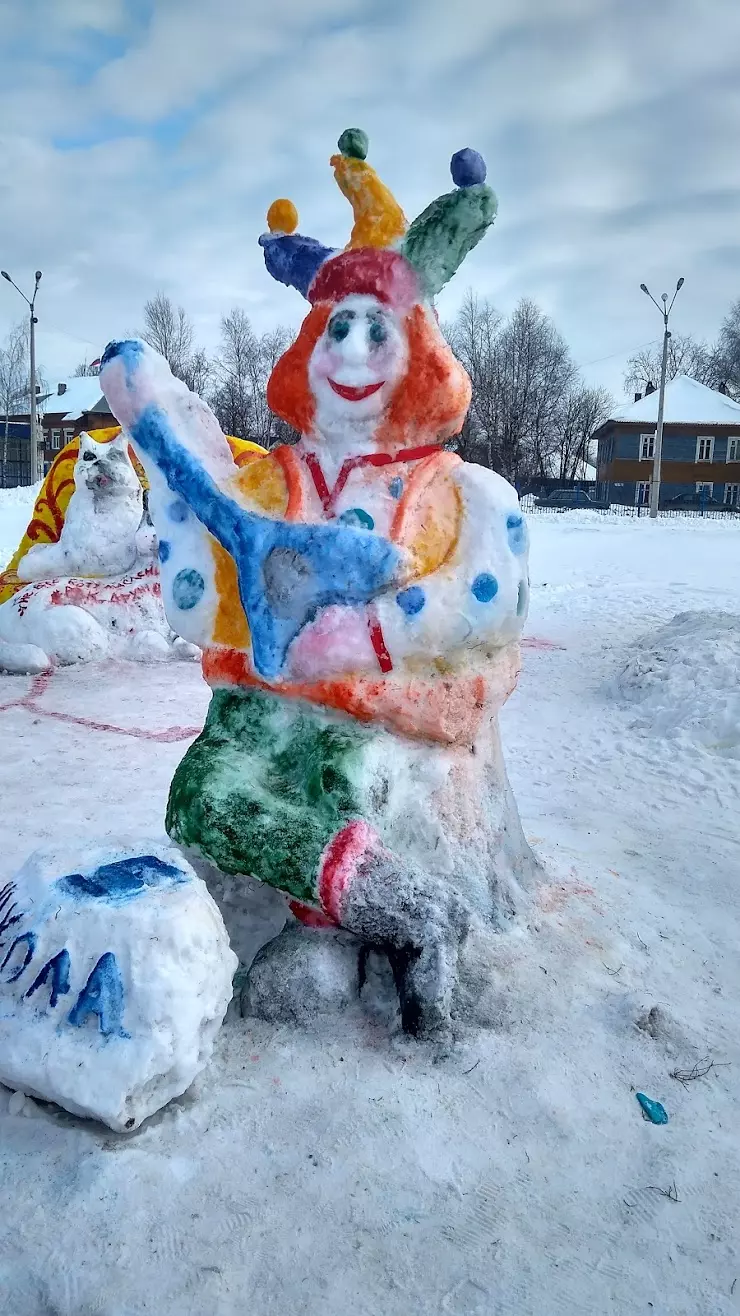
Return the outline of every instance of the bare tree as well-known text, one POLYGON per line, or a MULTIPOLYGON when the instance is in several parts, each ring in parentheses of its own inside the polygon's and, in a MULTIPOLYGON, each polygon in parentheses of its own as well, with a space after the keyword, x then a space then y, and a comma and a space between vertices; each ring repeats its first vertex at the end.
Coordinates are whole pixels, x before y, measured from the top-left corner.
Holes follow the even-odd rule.
POLYGON ((713 353, 713 361, 716 387, 724 386, 729 395, 740 401, 740 298, 732 304, 722 324, 718 341, 713 353))
POLYGON ((29 355, 28 326, 25 321, 10 330, 4 345, 0 350, 0 411, 3 416, 2 473, 5 486, 8 459, 9 417, 13 414, 23 413, 29 409, 29 355))
POLYGON ((591 463, 593 452, 591 437, 599 426, 608 418, 612 405, 612 398, 604 388, 589 388, 579 383, 574 386, 565 398, 559 419, 557 452, 558 469, 553 471, 561 481, 573 480, 586 478, 585 466, 591 463))
POLYGON ((283 326, 278 326, 274 329, 266 332, 257 340, 257 351, 254 371, 252 377, 252 396, 255 424, 255 432, 259 436, 258 441, 265 447, 272 447, 278 439, 284 440, 283 425, 267 406, 266 390, 270 375, 275 365, 291 343, 293 335, 283 326))
POLYGON ((174 374, 179 378, 184 379, 191 356, 194 335, 193 326, 183 307, 175 307, 168 296, 160 291, 145 304, 144 313, 145 326, 140 336, 165 358, 174 374))
POLYGON ((471 377, 472 404, 456 446, 464 457, 496 470, 516 484, 557 476, 564 481, 580 477, 589 458, 591 435, 607 416, 612 401, 604 390, 584 387, 566 344, 551 320, 531 301, 523 298, 507 321, 489 303, 468 291, 456 319, 443 331, 471 377))
POLYGON ((558 441, 558 423, 565 399, 577 381, 577 371, 565 342, 550 319, 530 299, 522 299, 502 332, 499 348, 500 364, 500 451, 501 469, 513 482, 535 476, 545 478, 550 475, 558 441))
POLYGON ((189 389, 205 399, 213 377, 213 364, 203 349, 198 349, 183 363, 181 377, 189 389))
POLYGON ((453 350, 471 378, 472 400, 457 446, 460 453, 465 459, 493 468, 497 444, 496 347, 503 316, 485 299, 481 299, 469 288, 455 320, 444 327, 444 332, 453 350))
POLYGON ((564 403, 578 376, 566 344, 550 319, 531 300, 522 299, 507 322, 486 302, 469 291, 455 320, 446 330, 449 342, 471 376, 472 390, 471 408, 458 445, 463 455, 502 473, 513 482, 549 475, 559 439, 559 424, 564 403))
MULTIPOLYGON (((715 387, 717 382, 717 367, 714 351, 704 341, 695 339, 692 335, 680 335, 672 332, 669 339, 666 378, 671 380, 681 373, 710 387, 715 387)), ((660 380, 662 357, 662 341, 637 352, 629 359, 624 377, 626 390, 644 392, 650 383, 657 389, 660 380)))
POLYGON ((235 307, 221 321, 221 341, 214 365, 218 382, 210 401, 223 430, 238 437, 250 439, 267 447, 285 438, 281 424, 269 409, 266 399, 267 382, 274 365, 292 340, 289 331, 281 327, 257 337, 248 316, 241 308, 235 307))
POLYGON ((93 377, 99 375, 99 361, 94 364, 86 362, 86 360, 79 363, 76 367, 73 373, 73 378, 86 377, 93 377))
POLYGON ((252 430, 253 416, 249 383, 250 377, 250 357, 255 353, 255 337, 248 317, 242 309, 237 307, 221 319, 221 341, 215 360, 215 367, 218 383, 211 399, 211 405, 224 432, 243 438, 253 437, 252 430))

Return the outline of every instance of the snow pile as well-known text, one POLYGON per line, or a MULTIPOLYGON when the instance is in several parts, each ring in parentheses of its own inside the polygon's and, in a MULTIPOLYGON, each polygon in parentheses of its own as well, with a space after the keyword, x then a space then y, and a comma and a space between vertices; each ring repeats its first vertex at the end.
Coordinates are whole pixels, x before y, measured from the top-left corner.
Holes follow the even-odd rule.
POLYGON ((34 505, 41 486, 37 485, 6 489, 0 489, 0 571, 4 568, 13 556, 30 520, 34 505))
POLYGON ((702 611, 677 614, 671 622, 644 638, 617 677, 618 692, 625 701, 639 705, 638 727, 669 738, 687 738, 718 754, 740 758, 740 616, 725 612, 702 611))
POLYGON ((63 843, 36 850, 12 881, 0 888, 0 934, 4 973, 0 989, 0 1081, 22 1093, 58 1103, 73 1114, 97 1118, 119 1132, 134 1128, 172 1099, 183 1094, 208 1061, 232 993, 232 976, 237 966, 220 913, 205 886, 178 852, 158 842, 107 842, 90 845, 63 843))

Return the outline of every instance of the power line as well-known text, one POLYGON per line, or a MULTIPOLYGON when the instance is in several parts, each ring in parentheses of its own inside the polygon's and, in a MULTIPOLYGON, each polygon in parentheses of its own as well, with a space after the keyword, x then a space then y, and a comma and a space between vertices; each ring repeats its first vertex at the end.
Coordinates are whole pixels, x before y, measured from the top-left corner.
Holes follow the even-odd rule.
POLYGON ((584 369, 589 366, 595 364, 639 351, 648 346, 655 346, 660 341, 653 339, 631 348, 626 348, 603 357, 584 363, 580 363, 579 369, 584 369))

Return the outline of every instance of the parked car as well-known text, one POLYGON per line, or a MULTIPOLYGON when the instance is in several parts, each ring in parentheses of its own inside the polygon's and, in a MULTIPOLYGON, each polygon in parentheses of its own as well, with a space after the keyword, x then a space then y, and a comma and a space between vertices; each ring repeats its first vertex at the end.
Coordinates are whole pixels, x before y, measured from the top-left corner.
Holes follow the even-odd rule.
POLYGON ((599 500, 594 498, 584 490, 574 489, 562 489, 554 491, 545 497, 535 499, 535 506, 562 511, 576 509, 607 510, 611 504, 607 501, 599 500))
POLYGON ((688 491, 661 502, 661 506, 666 509, 681 510, 730 510, 729 506, 715 498, 692 491, 688 491))

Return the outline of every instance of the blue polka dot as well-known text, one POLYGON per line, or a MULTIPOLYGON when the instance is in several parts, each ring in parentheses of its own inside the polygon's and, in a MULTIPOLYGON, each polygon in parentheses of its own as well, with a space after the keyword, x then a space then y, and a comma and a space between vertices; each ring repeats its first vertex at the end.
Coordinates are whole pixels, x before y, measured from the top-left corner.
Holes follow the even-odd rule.
POLYGON ((171 503, 167 509, 167 514, 170 520, 176 523, 182 523, 189 517, 189 510, 187 505, 183 500, 179 499, 171 503))
POLYGON ((476 599, 481 602, 486 603, 491 602, 498 592, 498 583, 495 577, 491 573, 486 572, 478 574, 471 584, 471 590, 476 599))
POLYGON ((205 591, 205 581, 201 574, 193 569, 183 569, 175 576, 172 587, 172 594, 175 605, 182 610, 189 610, 196 606, 205 591))
POLYGON ((397 476, 390 481, 389 488, 389 492, 394 499, 399 499, 403 491, 403 480, 397 476))
POLYGON ((522 516, 516 513, 512 513, 507 516, 506 524, 509 546, 513 554, 519 555, 525 552, 527 545, 527 530, 522 516))
POLYGON ((171 546, 169 542, 165 540, 160 540, 158 546, 158 554, 160 562, 166 563, 170 556, 171 552, 171 546))
POLYGON ((352 527, 370 530, 374 529, 374 520, 371 515, 361 508, 354 508, 346 511, 338 518, 340 522, 352 527))
POLYGON ((412 586, 399 593, 396 597, 396 602, 403 612, 408 616, 412 616, 419 613, 425 605, 426 600, 424 590, 418 586, 412 586))

